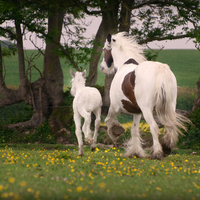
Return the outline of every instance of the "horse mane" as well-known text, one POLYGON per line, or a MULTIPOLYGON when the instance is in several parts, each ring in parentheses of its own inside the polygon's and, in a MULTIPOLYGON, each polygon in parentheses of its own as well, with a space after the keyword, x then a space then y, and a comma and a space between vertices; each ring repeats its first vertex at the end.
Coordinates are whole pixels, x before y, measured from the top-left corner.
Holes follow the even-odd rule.
POLYGON ((130 35, 126 32, 120 32, 112 36, 112 40, 114 39, 116 41, 112 41, 112 43, 113 46, 116 45, 116 47, 126 54, 128 58, 133 58, 139 63, 146 61, 146 59, 144 55, 143 47, 141 45, 137 44, 136 39, 134 36, 130 35))

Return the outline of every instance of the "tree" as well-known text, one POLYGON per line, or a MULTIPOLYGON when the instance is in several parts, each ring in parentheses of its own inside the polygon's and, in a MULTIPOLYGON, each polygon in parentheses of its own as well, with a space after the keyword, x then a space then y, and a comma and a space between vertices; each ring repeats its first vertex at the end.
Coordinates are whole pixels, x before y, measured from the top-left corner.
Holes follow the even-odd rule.
MULTIPOLYGON (((16 40, 18 53, 20 86, 18 90, 14 91, 7 88, 4 81, 3 67, 0 61, 0 88, 1 94, 0 107, 23 101, 33 106, 34 113, 30 121, 9 126, 11 127, 22 126, 36 127, 43 123, 49 115, 51 120, 58 107, 63 100, 63 76, 59 60, 59 56, 65 56, 68 62, 79 71, 80 69, 76 60, 84 60, 89 61, 85 52, 90 53, 89 48, 83 45, 84 38, 80 35, 83 30, 75 20, 76 19, 84 18, 85 14, 98 16, 102 16, 102 21, 95 37, 91 51, 91 58, 90 62, 89 75, 87 79, 87 85, 95 85, 97 78, 97 66, 102 52, 102 48, 107 34, 119 31, 129 31, 129 33, 134 34, 140 44, 146 44, 151 41, 158 40, 175 39, 187 37, 192 38, 196 38, 196 45, 198 48, 200 35, 199 20, 199 2, 195 0, 191 0, 187 1, 183 0, 172 1, 156 0, 144 0, 138 1, 134 0, 130 1, 126 0, 122 0, 118 1, 114 0, 107 1, 103 0, 96 1, 88 0, 84 1, 80 0, 70 0, 66 1, 62 0, 53 0, 49 1, 45 0, 35 0, 31 1, 21 0, 16 1, 6 0, 1 0, 0 5, 0 24, 8 20, 14 21, 15 27, 6 27, 0 26, 0 35, 12 40, 16 40), (43 72, 40 72, 41 76, 38 80, 32 83, 25 72, 25 66, 22 35, 27 31, 35 32, 39 38, 43 38, 46 43, 46 47, 44 55, 44 63, 43 72), (64 27, 68 35, 71 40, 62 45, 60 39, 62 32, 62 27, 64 27), (178 33, 173 32, 178 26, 182 26, 182 30, 178 33), (194 28, 188 29, 187 25, 188 21, 193 24, 194 28), (74 25, 75 34, 69 29, 70 25, 74 25), (76 49, 82 50, 78 55, 76 49), (138 19, 140 23, 138 27, 138 19), (47 23, 45 19, 48 19, 47 23)), ((109 87, 112 80, 112 76, 107 76, 105 81, 104 100, 104 105, 109 106, 109 87)), ((60 121, 57 119, 51 121, 50 126, 54 126, 54 121, 60 121)), ((0 60, 2 61, 2 55, 0 50, 0 60)), ((30 68, 36 67, 30 63, 30 68)))
MULTIPOLYGON (((75 2, 56 1, 56 3, 53 1, 32 1, 31 3, 22 0, 20 1, 1 1, 0 8, 2 12, 0 18, 2 23, 7 20, 12 20, 15 26, 15 30, 11 27, 5 27, 7 28, 0 27, 1 35, 10 39, 15 39, 17 42, 18 57, 19 65, 19 76, 20 82, 19 89, 15 90, 11 90, 6 87, 3 75, 2 54, 0 50, 0 66, 1 70, 0 77, 0 90, 1 92, 0 107, 24 101, 32 106, 33 106, 33 117, 28 121, 9 125, 10 128, 36 127, 42 124, 47 119, 48 115, 52 115, 57 108, 63 101, 63 74, 60 63, 58 50, 60 49, 60 39, 62 32, 63 21, 66 10, 72 8, 75 2), (24 31, 26 30, 38 33, 46 42, 46 47, 44 55, 44 60, 43 73, 40 72, 41 76, 38 80, 32 83, 28 79, 25 68, 25 64, 23 44, 22 35, 23 37, 22 26, 23 24, 24 31), (47 27, 47 31, 45 27, 45 18, 48 18, 47 27)), ((54 127, 56 120, 51 120, 50 126, 54 127)), ((65 125, 59 124, 60 128, 65 125)), ((29 67, 35 67, 34 65, 29 67)))

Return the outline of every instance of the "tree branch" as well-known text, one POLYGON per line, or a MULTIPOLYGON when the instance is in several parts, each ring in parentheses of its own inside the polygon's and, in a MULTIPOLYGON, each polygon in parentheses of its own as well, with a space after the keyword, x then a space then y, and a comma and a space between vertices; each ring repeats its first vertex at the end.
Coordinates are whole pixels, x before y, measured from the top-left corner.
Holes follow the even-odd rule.
POLYGON ((188 37, 190 37, 190 35, 188 34, 184 34, 182 35, 178 35, 174 36, 172 35, 161 37, 156 36, 154 37, 149 38, 141 40, 140 42, 139 40, 139 44, 145 44, 149 42, 151 42, 157 40, 157 41, 170 40, 180 39, 188 37))

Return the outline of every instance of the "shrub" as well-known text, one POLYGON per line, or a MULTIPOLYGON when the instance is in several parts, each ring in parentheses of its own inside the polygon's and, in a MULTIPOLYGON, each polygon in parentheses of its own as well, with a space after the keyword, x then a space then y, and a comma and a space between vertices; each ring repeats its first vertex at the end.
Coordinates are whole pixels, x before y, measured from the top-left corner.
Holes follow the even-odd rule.
POLYGON ((185 110, 192 110, 193 105, 196 98, 196 93, 192 92, 188 92, 186 91, 183 93, 179 93, 177 99, 177 104, 176 108, 178 109, 185 110))
POLYGON ((180 137, 178 144, 179 147, 188 148, 195 148, 199 149, 200 145, 200 106, 195 110, 193 111, 189 117, 189 118, 193 124, 194 125, 187 124, 188 131, 183 133, 185 136, 180 137))

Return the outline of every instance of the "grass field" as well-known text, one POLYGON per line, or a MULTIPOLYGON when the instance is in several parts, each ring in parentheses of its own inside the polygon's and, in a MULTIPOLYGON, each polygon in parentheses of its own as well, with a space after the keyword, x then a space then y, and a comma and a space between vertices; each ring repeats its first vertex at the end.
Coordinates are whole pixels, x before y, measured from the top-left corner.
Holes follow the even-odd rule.
POLYGON ((177 79, 177 83, 179 87, 197 88, 196 83, 199 79, 200 75, 200 51, 196 50, 162 50, 159 54, 157 60, 164 63, 168 64, 175 75, 177 79))
MULTIPOLYGON (((88 200, 114 199, 117 200, 125 199, 172 200, 195 200, 200 199, 200 151, 198 146, 194 146, 195 150, 190 149, 186 150, 179 149, 173 150, 172 154, 161 161, 144 158, 123 158, 124 149, 118 148, 113 148, 103 145, 99 145, 95 152, 91 152, 88 146, 84 146, 84 157, 78 157, 78 146, 70 146, 43 144, 30 144, 31 141, 24 140, 25 144, 20 144, 13 142, 9 132, 5 132, 5 137, 8 139, 6 145, 3 137, 0 141, 0 199, 47 200, 60 200, 65 199, 88 200), (194 150, 198 155, 191 155, 194 150)), ((196 82, 199 78, 200 52, 193 50, 163 50, 158 57, 158 61, 169 64, 177 78, 180 88, 181 97, 184 101, 184 105, 190 101, 195 95, 196 82)), ((31 118, 30 108, 26 106, 22 103, 2 108, 0 118, 2 124, 7 123, 9 118, 9 123, 16 123, 15 115, 17 120, 21 120, 25 117, 31 118)), ((6 73, 6 84, 12 86, 18 86, 19 82, 18 77, 17 56, 5 59, 6 73)), ((70 79, 69 68, 64 59, 61 59, 61 64, 63 69, 65 86, 70 86, 70 79)), ((45 141, 49 141, 49 135, 46 128, 41 126, 38 135, 32 134, 33 137, 46 137, 45 141)), ((103 85, 105 76, 99 70, 98 77, 98 84, 103 85)), ((43 64, 43 58, 41 57, 35 61, 36 66, 42 70, 43 64)), ((39 73, 33 69, 32 76, 33 81, 39 77, 39 73)), ((148 127, 144 126, 144 132, 149 132, 148 127)), ((19 142, 20 137, 16 132, 16 140, 19 142)), ((125 117, 120 115, 122 124, 125 117)), ((132 119, 129 115, 127 120, 132 121, 132 119)), ((35 51, 27 51, 29 55, 35 51)))
MULTIPOLYGON (((196 50, 162 50, 159 54, 157 60, 161 62, 166 63, 170 66, 176 77, 177 78, 178 86, 189 88, 196 88, 196 83, 200 76, 199 66, 200 60, 200 52, 196 50)), ((5 58, 6 73, 6 77, 5 80, 7 85, 17 86, 19 85, 18 70, 18 59, 16 54, 14 57, 10 58, 5 58)), ((65 59, 61 59, 61 65, 63 70, 64 78, 64 85, 67 86, 71 86, 70 82, 71 78, 69 71, 69 66, 65 59)), ((105 76, 100 70, 98 66, 98 79, 97 84, 102 85, 104 85, 105 76)), ((42 72, 43 64, 43 58, 42 56, 35 60, 35 64, 42 72)), ((32 70, 32 81, 36 81, 39 76, 39 74, 36 70, 32 70)), ((30 56, 31 54, 36 53, 36 51, 32 50, 27 50, 26 55, 30 56)), ((88 65, 86 68, 87 68, 88 71, 88 65)))
POLYGON ((192 200, 199 199, 200 193, 200 183, 199 179, 200 171, 200 163, 199 155, 191 155, 192 150, 174 150, 173 154, 167 157, 161 161, 135 158, 122 158, 123 149, 107 148, 98 148, 95 152, 91 152, 87 146, 84 149, 85 156, 79 158, 77 147, 72 147, 53 145, 1 145, 0 148, 0 199, 22 199, 26 200, 39 199, 50 199, 54 200, 69 199, 85 200, 92 199, 111 199, 115 200, 128 199, 159 199, 166 200, 171 199, 192 200))

